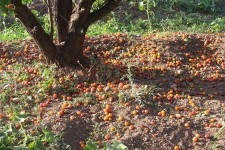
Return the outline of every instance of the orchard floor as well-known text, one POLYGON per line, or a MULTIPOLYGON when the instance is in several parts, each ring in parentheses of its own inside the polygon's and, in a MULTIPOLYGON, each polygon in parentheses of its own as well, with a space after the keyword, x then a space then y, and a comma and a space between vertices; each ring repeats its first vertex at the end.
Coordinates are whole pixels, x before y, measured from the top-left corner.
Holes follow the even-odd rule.
MULTIPOLYGON (((209 34, 190 34, 182 33, 141 36, 128 35, 119 33, 114 35, 105 35, 94 37, 87 37, 84 47, 84 53, 91 59, 91 64, 89 68, 82 67, 76 68, 72 67, 68 67, 61 69, 54 69, 54 80, 50 83, 41 96, 37 93, 43 83, 43 71, 33 63, 36 60, 45 62, 39 52, 37 47, 30 41, 24 41, 23 47, 17 49, 5 44, 0 44, 1 68, 1 75, 5 72, 9 72, 15 64, 22 63, 24 72, 30 77, 34 77, 26 85, 23 80, 19 80, 15 76, 15 83, 19 86, 13 87, 21 91, 30 90, 26 94, 32 97, 39 106, 39 115, 32 116, 36 126, 42 124, 52 130, 54 133, 61 134, 65 143, 70 145, 73 150, 79 150, 85 143, 89 139, 98 142, 100 149, 105 141, 110 143, 116 141, 120 141, 131 150, 135 149, 146 150, 162 150, 173 149, 176 145, 182 150, 194 149, 205 150, 216 149, 220 150, 225 149, 225 53, 225 34, 219 34, 215 35, 209 34)), ((26 112, 32 113, 32 107, 27 107, 26 112)), ((6 116, 2 121, 9 121, 6 116)), ((12 93, 13 97, 17 97, 16 93, 12 93)), ((17 100, 16 104, 21 104, 17 100)))

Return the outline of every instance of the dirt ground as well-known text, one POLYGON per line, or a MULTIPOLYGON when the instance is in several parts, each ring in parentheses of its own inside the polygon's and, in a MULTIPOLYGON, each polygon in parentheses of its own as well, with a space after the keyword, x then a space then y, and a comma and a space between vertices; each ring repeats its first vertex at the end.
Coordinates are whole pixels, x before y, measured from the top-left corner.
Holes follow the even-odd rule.
MULTIPOLYGON (((96 83, 103 86, 104 92, 92 92, 92 96, 87 96, 73 110, 66 110, 66 115, 61 118, 44 116, 42 121, 57 133, 63 133, 63 137, 66 143, 71 145, 72 149, 80 149, 80 141, 85 141, 91 139, 98 141, 100 146, 105 140, 105 135, 109 135, 108 143, 117 140, 125 144, 129 149, 153 150, 172 149, 177 145, 182 150, 194 149, 199 150, 219 149, 220 150, 225 149, 225 133, 224 129, 225 99, 225 58, 224 43, 225 39, 222 34, 218 35, 194 34, 177 33, 173 35, 150 35, 146 37, 130 36, 122 34, 101 36, 88 39, 85 45, 87 55, 93 57, 93 66, 90 68, 86 68, 87 72, 79 71, 80 75, 76 77, 71 77, 72 81, 79 82, 96 83), (110 106, 110 112, 112 116, 110 121, 104 121, 106 112, 103 111, 108 103, 110 106), (84 113, 83 118, 76 115, 77 111, 84 113), (145 91, 146 87, 155 87, 155 90, 145 91), (106 95, 105 99, 99 101, 99 95, 106 95), (74 121, 69 120, 71 115, 76 116, 74 121), (129 86, 125 88, 121 86, 121 82, 129 86), (197 136, 197 142, 193 141, 195 136, 197 136), (130 125, 124 125, 127 120, 130 125), (112 83, 108 86, 107 87, 107 83, 112 83)), ((53 110, 60 110, 61 101, 53 103, 46 111, 53 110)), ((73 95, 77 101, 80 96, 73 95)), ((81 92, 80 97, 83 94, 86 92, 81 92)))
MULTIPOLYGON (((116 140, 120 141, 131 150, 137 149, 146 150, 162 150, 173 149, 176 145, 182 150, 197 149, 195 150, 225 149, 225 123, 224 125, 225 107, 225 38, 224 34, 213 35, 209 34, 191 34, 181 33, 140 36, 129 35, 118 33, 113 35, 105 35, 93 37, 86 37, 86 41, 84 45, 84 52, 89 58, 91 62, 91 67, 81 67, 77 68, 69 67, 62 69, 58 69, 55 79, 55 84, 51 86, 51 92, 46 93, 47 96, 48 106, 42 108, 41 112, 42 116, 40 123, 45 125, 54 132, 61 135, 65 143, 71 146, 72 150, 77 150, 82 149, 80 145, 90 139, 98 142, 101 149, 104 142, 112 142, 116 140)), ((11 50, 10 55, 17 55, 14 60, 10 60, 8 63, 16 62, 21 62, 25 64, 32 63, 33 60, 40 59, 40 53, 37 47, 33 45, 33 48, 20 55, 15 51, 11 50)), ((4 48, 0 52, 1 56, 5 55, 4 48)), ((31 41, 25 44, 34 45, 31 41)), ((7 47, 5 43, 0 47, 7 47)), ((6 49, 10 51, 10 47, 6 49)))

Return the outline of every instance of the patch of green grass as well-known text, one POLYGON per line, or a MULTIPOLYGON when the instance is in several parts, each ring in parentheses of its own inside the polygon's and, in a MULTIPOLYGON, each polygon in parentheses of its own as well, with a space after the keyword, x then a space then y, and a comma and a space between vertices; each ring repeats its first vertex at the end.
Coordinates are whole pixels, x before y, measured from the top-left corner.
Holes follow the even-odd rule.
POLYGON ((0 112, 4 117, 0 119, 0 149, 53 149, 51 150, 60 149, 71 149, 61 139, 61 135, 55 134, 49 130, 41 124, 36 124, 34 128, 31 128, 32 124, 31 120, 40 118, 40 110, 38 106, 39 102, 43 101, 44 93, 48 90, 49 90, 48 86, 53 83, 54 77, 54 66, 48 67, 41 63, 34 62, 31 64, 26 64, 18 63, 11 65, 6 66, 6 71, 0 73, 1 78, 0 87, 2 87, 0 94, 0 112), (38 69, 38 74, 40 75, 40 79, 36 79, 43 81, 38 84, 34 84, 30 79, 31 75, 29 72, 24 70, 24 66, 26 68, 38 69), (23 84, 24 81, 28 81, 32 83, 28 85, 23 84), (34 93, 38 98, 36 100, 33 96, 34 93), (9 121, 5 122, 5 120, 8 116, 9 121), (25 91, 31 91, 28 95, 25 91))
POLYGON ((180 12, 172 13, 166 16, 162 14, 156 14, 154 18, 152 18, 153 26, 153 30, 162 31, 176 31, 195 32, 203 32, 201 33, 210 32, 221 32, 225 30, 224 24, 225 18, 223 16, 216 14, 209 15, 196 13, 189 13, 181 11, 180 12))
POLYGON ((151 21, 149 22, 152 24, 149 24, 148 18, 144 19, 138 18, 140 19, 132 20, 132 15, 127 15, 124 19, 120 19, 118 15, 113 15, 109 17, 103 21, 100 21, 90 27, 88 31, 88 35, 91 36, 99 35, 104 34, 110 34, 118 32, 122 32, 134 34, 147 34, 151 32, 168 32, 181 31, 193 33, 194 32, 207 33, 205 32, 212 33, 223 32, 225 29, 224 22, 225 24, 225 18, 224 16, 212 13, 211 15, 207 14, 194 13, 190 13, 182 11, 175 12, 171 11, 172 12, 168 11, 170 12, 164 14, 163 12, 156 12, 150 16, 151 21))
MULTIPOLYGON (((0 42, 6 42, 18 40, 31 39, 31 37, 27 32, 24 27, 20 22, 15 21, 10 27, 6 27, 6 25, 2 30, 2 32, 0 29, 0 42)), ((34 11, 33 13, 38 17, 39 21, 40 22, 47 33, 51 33, 50 32, 49 15, 44 15, 42 16, 36 12, 34 11)), ((0 20, 1 22, 1 17, 0 20)))
MULTIPOLYGON (((149 8, 148 11, 144 10, 141 14, 139 18, 132 16, 130 10, 126 12, 116 14, 120 11, 116 11, 104 19, 99 21, 91 26, 88 31, 88 35, 91 36, 106 34, 110 34, 118 32, 121 32, 133 34, 148 34, 152 32, 172 32, 177 31, 192 32, 199 32, 203 33, 208 32, 214 33, 217 32, 221 32, 225 30, 225 18, 222 11, 218 6, 214 6, 214 2, 210 3, 207 5, 202 3, 201 5, 204 6, 203 10, 210 8, 208 12, 201 12, 200 8, 192 10, 192 3, 188 3, 187 7, 183 8, 183 4, 180 0, 178 4, 173 0, 165 1, 167 2, 161 1, 157 2, 156 5, 149 8)), ((29 39, 31 38, 28 34, 24 28, 19 22, 15 22, 11 27, 7 28, 0 32, 0 41, 11 41, 21 39, 29 39)), ((48 19, 48 15, 41 16, 36 12, 36 16, 39 16, 39 20, 48 33, 50 32, 50 27, 48 19)), ((137 5, 133 7, 138 7, 137 5)))
MULTIPOLYGON (((112 143, 104 142, 103 144, 104 148, 102 149, 106 150, 110 149, 111 150, 128 150, 127 146, 126 146, 122 143, 119 141, 115 141, 112 143)), ((95 150, 99 149, 99 147, 97 143, 98 142, 91 141, 93 140, 88 140, 85 147, 83 148, 86 150, 95 150)))
POLYGON ((6 41, 5 42, 18 40, 25 39, 30 39, 30 37, 24 28, 19 22, 16 22, 8 28, 3 29, 5 30, 0 31, 0 42, 6 41))
POLYGON ((106 34, 110 34, 118 32, 121 32, 135 34, 143 34, 147 32, 149 32, 149 27, 148 20, 136 19, 138 20, 132 20, 132 16, 128 16, 122 21, 115 15, 113 15, 102 21, 100 21, 96 23, 91 26, 90 27, 88 31, 88 35, 91 36, 106 34))
POLYGON ((28 115, 19 113, 14 110, 13 115, 12 119, 11 117, 12 122, 7 124, 0 123, 0 149, 6 149, 4 150, 13 149, 40 149, 44 150, 48 149, 50 150, 57 149, 61 149, 59 148, 63 146, 66 144, 63 145, 59 136, 55 135, 49 130, 48 130, 43 127, 36 127, 35 129, 27 130, 25 125, 24 124, 25 119, 29 119, 28 115), (48 147, 46 147, 45 143, 48 143, 48 147))

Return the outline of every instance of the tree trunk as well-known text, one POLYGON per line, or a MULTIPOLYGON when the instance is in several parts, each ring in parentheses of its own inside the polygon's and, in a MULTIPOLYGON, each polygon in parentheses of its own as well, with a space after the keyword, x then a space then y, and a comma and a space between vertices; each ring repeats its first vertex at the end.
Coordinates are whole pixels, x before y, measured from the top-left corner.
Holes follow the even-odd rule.
POLYGON ((64 63, 69 64, 76 65, 80 63, 86 65, 88 63, 83 54, 83 44, 85 39, 85 35, 86 31, 82 33, 78 31, 74 31, 69 33, 65 44, 62 53, 63 51, 63 58, 66 62, 64 63))
POLYGON ((85 39, 85 35, 89 26, 98 20, 102 18, 108 14, 115 8, 118 6, 121 0, 107 0, 105 4, 99 9, 91 13, 90 12, 92 5, 95 1, 96 0, 80 0, 79 3, 74 8, 70 17, 70 19, 68 27, 68 33, 64 44, 61 49, 61 56, 64 64, 77 65, 78 63, 76 62, 79 62, 84 65, 88 65, 89 64, 87 60, 83 54, 83 44, 85 39))
POLYGON ((87 60, 85 60, 85 58, 83 54, 83 44, 85 39, 85 35, 88 28, 90 24, 87 24, 87 21, 89 17, 89 12, 94 1, 95 0, 88 0, 90 1, 84 0, 79 5, 75 6, 72 12, 72 14, 70 18, 70 22, 69 22, 67 38, 66 37, 65 43, 61 50, 61 55, 62 53, 63 59, 67 62, 63 62, 67 64, 77 65, 78 63, 79 62, 83 64, 87 64, 87 60))
POLYGON ((54 16, 55 17, 55 21, 57 32, 57 39, 58 43, 60 43, 66 40, 67 35, 68 31, 68 27, 70 19, 70 18, 72 11, 72 0, 52 0, 54 16))
POLYGON ((93 23, 105 16, 114 9, 118 5, 121 0, 106 0, 104 5, 99 9, 93 12, 90 12, 92 6, 95 0, 79 0, 75 6, 72 11, 72 0, 51 0, 54 7, 54 15, 57 27, 58 35, 58 44, 55 45, 50 37, 44 30, 41 25, 32 13, 27 6, 22 4, 22 0, 11 0, 11 3, 15 5, 15 10, 14 8, 15 15, 24 25, 29 34, 31 35, 46 57, 48 61, 58 64, 60 66, 73 65, 77 65, 78 60, 82 64, 88 64, 83 54, 83 44, 85 39, 85 35, 89 26, 93 23))

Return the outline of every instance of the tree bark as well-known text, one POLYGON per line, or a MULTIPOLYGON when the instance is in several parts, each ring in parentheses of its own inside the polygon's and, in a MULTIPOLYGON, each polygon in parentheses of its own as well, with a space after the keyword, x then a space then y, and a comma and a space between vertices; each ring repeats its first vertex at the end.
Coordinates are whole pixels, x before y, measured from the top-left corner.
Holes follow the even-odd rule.
POLYGON ((34 40, 42 51, 49 62, 58 63, 57 60, 57 49, 50 37, 44 30, 36 18, 32 13, 27 6, 22 4, 21 0, 11 0, 11 3, 14 4, 15 8, 14 10, 15 16, 15 17, 19 19, 25 27, 28 33, 32 36, 34 40))
POLYGON ((67 64, 71 64, 76 65, 78 61, 83 64, 87 64, 87 62, 83 54, 83 44, 85 39, 85 35, 87 30, 89 26, 87 23, 90 13, 91 7, 94 1, 94 0, 83 0, 75 6, 72 12, 72 16, 71 14, 69 25, 68 28, 68 32, 67 37, 65 41, 65 45, 63 46, 62 51, 61 53, 63 57, 67 64))
POLYGON ((54 13, 55 21, 57 32, 57 39, 58 43, 60 43, 66 40, 67 35, 68 31, 68 28, 70 17, 72 13, 72 0, 52 0, 52 2, 54 9, 54 13))
POLYGON ((84 64, 88 63, 87 62, 83 54, 83 45, 85 38, 85 32, 82 33, 78 31, 74 31, 76 32, 70 32, 66 41, 65 45, 63 49, 65 50, 63 54, 65 62, 64 63, 72 65, 78 65, 79 63, 84 64))

